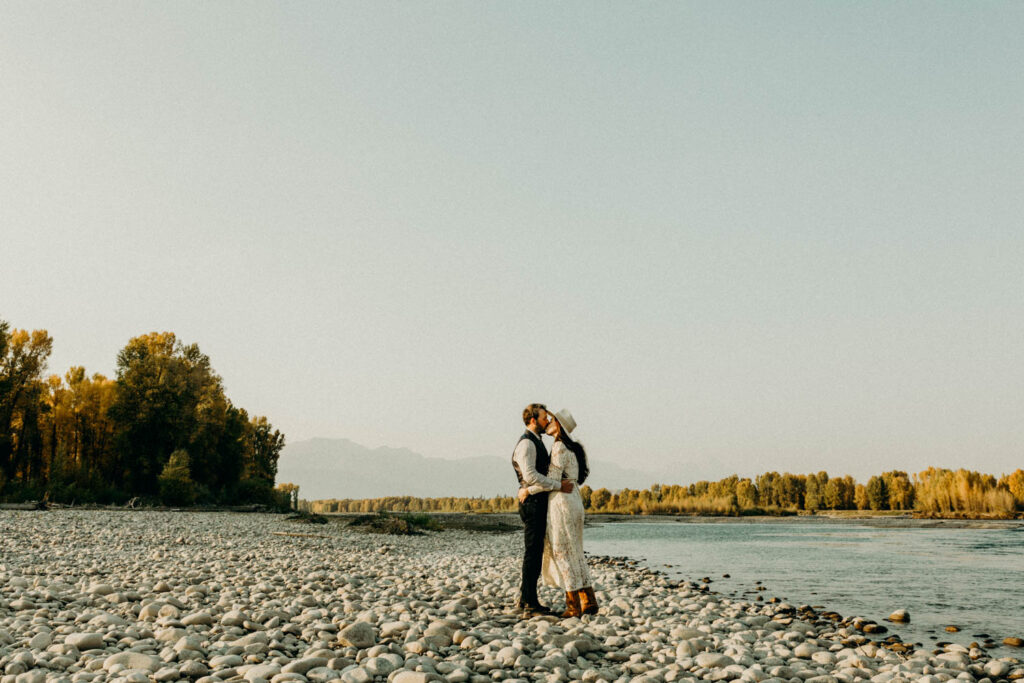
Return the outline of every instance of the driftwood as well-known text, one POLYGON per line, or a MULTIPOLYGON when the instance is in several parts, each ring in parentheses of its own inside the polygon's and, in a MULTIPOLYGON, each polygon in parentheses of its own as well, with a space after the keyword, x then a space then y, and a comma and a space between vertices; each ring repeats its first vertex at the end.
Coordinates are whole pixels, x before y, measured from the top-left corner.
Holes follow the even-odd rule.
POLYGON ((322 534, 303 533, 285 532, 270 532, 274 535, 290 537, 313 538, 326 538, 329 536, 322 534))
POLYGON ((45 501, 32 501, 24 503, 0 503, 0 510, 11 510, 34 511, 44 511, 48 507, 45 501))

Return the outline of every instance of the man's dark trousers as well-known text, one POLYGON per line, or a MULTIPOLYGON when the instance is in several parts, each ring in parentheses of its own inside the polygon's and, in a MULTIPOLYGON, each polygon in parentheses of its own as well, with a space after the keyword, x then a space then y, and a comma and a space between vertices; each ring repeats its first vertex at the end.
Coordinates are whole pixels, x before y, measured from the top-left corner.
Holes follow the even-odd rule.
POLYGON ((524 532, 525 550, 522 567, 522 579, 519 606, 538 606, 537 584, 541 573, 546 529, 548 498, 547 492, 538 494, 529 496, 524 503, 519 503, 519 514, 524 524, 524 532))

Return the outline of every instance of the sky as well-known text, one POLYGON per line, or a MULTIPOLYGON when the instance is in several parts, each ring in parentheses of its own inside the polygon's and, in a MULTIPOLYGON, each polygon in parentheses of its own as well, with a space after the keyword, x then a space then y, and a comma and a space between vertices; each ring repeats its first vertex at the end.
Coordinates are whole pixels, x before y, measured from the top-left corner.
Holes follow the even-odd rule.
POLYGON ((112 377, 118 350, 139 333, 169 330, 209 355, 233 403, 267 417, 293 441, 322 436, 411 449, 433 458, 512 454, 527 402, 572 410, 592 459, 663 472, 677 481, 776 470, 869 476, 884 470, 965 467, 998 474, 1024 466, 1024 28, 1024 4, 1017 2, 301 2, 1 2, 0 16, 0 318, 17 328, 47 329, 55 340, 49 371, 62 374, 74 364, 112 377))

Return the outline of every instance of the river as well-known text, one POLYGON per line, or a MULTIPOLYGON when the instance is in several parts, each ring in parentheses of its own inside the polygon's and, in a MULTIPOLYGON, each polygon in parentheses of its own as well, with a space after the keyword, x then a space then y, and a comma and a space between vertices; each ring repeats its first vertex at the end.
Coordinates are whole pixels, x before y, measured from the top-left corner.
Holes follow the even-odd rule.
MULTIPOLYGON (((1024 527, 1018 523, 985 528, 895 528, 848 521, 802 519, 798 521, 636 521, 597 524, 586 528, 585 544, 588 554, 630 556, 673 577, 697 581, 710 576, 711 590, 751 600, 778 597, 795 606, 803 604, 822 606, 846 616, 862 616, 880 622, 907 641, 930 647, 936 640, 968 644, 989 635, 1000 644, 1006 636, 1024 637, 1024 527), (889 624, 882 619, 900 607, 910 611, 911 624, 889 624), (944 629, 951 624, 962 629, 952 634, 944 629), (767 590, 758 591, 758 580, 767 590)), ((1021 651, 1001 646, 991 652, 1021 656, 1021 651)))

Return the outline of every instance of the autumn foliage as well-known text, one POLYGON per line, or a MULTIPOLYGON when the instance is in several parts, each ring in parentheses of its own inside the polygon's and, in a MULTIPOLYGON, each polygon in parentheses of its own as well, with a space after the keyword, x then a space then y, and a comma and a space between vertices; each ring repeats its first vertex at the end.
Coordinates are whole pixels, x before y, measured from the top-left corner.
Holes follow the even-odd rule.
MULTIPOLYGON (((868 510, 911 511, 922 515, 1011 517, 1024 508, 1024 469, 999 478, 970 471, 930 468, 911 477, 900 471, 891 471, 870 478, 867 485, 859 484, 851 476, 831 477, 825 472, 798 474, 770 472, 751 479, 734 475, 715 482, 701 481, 688 485, 656 485, 644 490, 625 489, 613 492, 605 488, 594 490, 585 485, 580 490, 587 512, 639 515, 679 514, 721 515, 790 514, 813 511, 868 510)), ((301 501, 301 507, 313 512, 328 513, 394 511, 425 512, 516 512, 517 505, 514 497, 472 498, 423 498, 398 496, 385 498, 301 501)))
POLYGON ((14 330, 0 319, 0 500, 41 500, 69 503, 121 503, 133 497, 170 504, 256 502, 275 505, 281 496, 273 491, 277 462, 285 437, 263 417, 251 417, 228 399, 208 357, 195 344, 185 345, 171 332, 155 332, 132 338, 117 356, 116 378, 87 373, 83 367, 72 367, 62 376, 45 373, 53 341, 45 330, 14 330))

